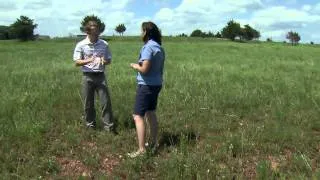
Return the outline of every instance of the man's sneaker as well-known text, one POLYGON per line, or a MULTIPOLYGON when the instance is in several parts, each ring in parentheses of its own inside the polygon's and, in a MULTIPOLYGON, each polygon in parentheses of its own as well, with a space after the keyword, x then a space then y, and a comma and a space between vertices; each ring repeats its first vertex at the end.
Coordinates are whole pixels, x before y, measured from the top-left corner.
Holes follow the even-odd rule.
POLYGON ((88 129, 96 129, 95 123, 87 123, 86 126, 88 129))
POLYGON ((116 136, 118 133, 115 129, 114 127, 106 127, 106 126, 102 129, 104 129, 104 131, 115 134, 116 136))

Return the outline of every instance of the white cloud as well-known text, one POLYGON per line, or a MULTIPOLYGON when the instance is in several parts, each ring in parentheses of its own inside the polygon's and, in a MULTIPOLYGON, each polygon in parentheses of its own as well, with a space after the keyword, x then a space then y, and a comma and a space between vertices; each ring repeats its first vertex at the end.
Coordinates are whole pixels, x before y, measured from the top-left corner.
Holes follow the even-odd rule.
POLYGON ((15 3, 13 2, 6 1, 2 2, 0 1, 1 2, 0 7, 0 11, 8 11, 15 10, 17 7, 15 3))
POLYGON ((284 39, 286 35, 286 33, 289 31, 283 30, 275 30, 271 31, 267 31, 263 32, 261 39, 264 40, 268 38, 271 38, 273 40, 277 40, 284 39))
POLYGON ((302 8, 303 11, 310 11, 312 8, 312 6, 310 5, 303 5, 302 8))
POLYGON ((263 8, 263 3, 259 0, 240 0, 236 1, 230 0, 226 0, 222 1, 218 0, 203 0, 200 2, 197 0, 183 0, 179 6, 173 9, 165 8, 160 9, 155 15, 154 20, 159 23, 162 28, 163 33, 167 35, 172 34, 187 33, 191 33, 192 30, 199 28, 205 31, 218 31, 226 21, 236 17, 238 15, 246 12, 263 8))
POLYGON ((291 9, 281 6, 272 7, 257 11, 253 15, 250 21, 253 26, 257 27, 261 32, 264 37, 271 36, 277 39, 283 39, 284 33, 290 30, 297 31, 302 31, 302 29, 306 27, 310 24, 320 21, 320 16, 311 14, 302 10, 291 9))
POLYGON ((167 8, 163 8, 156 14, 156 18, 161 21, 171 21, 175 19, 173 19, 174 17, 174 10, 167 8))
MULTIPOLYGON (((276 40, 283 40, 287 32, 291 30, 299 32, 306 28, 307 30, 312 24, 320 22, 320 16, 311 13, 311 5, 305 5, 300 9, 289 8, 284 6, 270 6, 270 3, 266 5, 267 1, 276 1, 272 0, 263 1, 253 0, 241 0, 237 1, 229 0, 222 1, 210 0, 204 0, 200 2, 196 0, 183 0, 179 6, 173 9, 163 8, 157 12, 154 18, 157 23, 163 28, 163 32, 168 35, 171 34, 189 33, 198 28, 204 31, 220 31, 230 19, 234 19, 236 21, 241 23, 241 25, 249 24, 261 32, 262 39, 269 37, 271 37, 276 40)), ((298 2, 294 0, 287 0, 284 4, 295 4, 298 2)), ((320 9, 320 2, 315 9, 320 9)))
POLYGON ((106 25, 105 33, 112 34, 115 26, 120 23, 124 23, 130 27, 135 17, 134 13, 126 10, 127 6, 133 0, 71 0, 66 1, 64 0, 26 0, 22 1, 18 0, 12 0, 9 4, 7 0, 0 0, 0 24, 7 25, 12 24, 21 15, 25 15, 33 19, 38 25, 36 32, 42 34, 49 34, 52 36, 62 36, 70 34, 68 33, 76 34, 80 33, 79 27, 81 21, 84 16, 94 14, 102 19, 106 25), (6 12, 1 10, 6 8, 6 12))
POLYGON ((315 5, 314 9, 311 10, 315 13, 320 13, 320 3, 319 3, 315 5))
MULTIPOLYGON (((299 8, 296 0, 285 0, 280 2, 275 0, 192 0, 181 0, 180 4, 174 8, 168 8, 171 0, 162 0, 152 1, 142 0, 153 9, 158 6, 159 10, 155 12, 148 17, 137 17, 138 11, 148 11, 145 6, 134 10, 135 12, 129 11, 131 5, 134 0, 50 0, 0 0, 0 25, 8 25, 12 23, 21 15, 25 15, 35 20, 38 25, 37 31, 41 34, 48 34, 52 36, 59 36, 68 35, 69 33, 76 34, 80 33, 79 28, 80 22, 85 15, 95 14, 103 20, 106 25, 104 34, 113 35, 116 24, 123 23, 127 26, 126 34, 131 35, 139 35, 141 22, 150 20, 158 24, 164 35, 174 35, 182 33, 190 34, 194 30, 199 28, 204 31, 211 31, 216 32, 221 30, 229 20, 233 19, 243 25, 249 24, 261 32, 262 38, 271 37, 275 39, 283 40, 288 30, 301 31, 305 34, 317 32, 311 29, 317 29, 320 25, 320 3, 301 4, 299 8), (274 4, 283 4, 283 6, 277 6, 274 4), (294 6, 298 7, 296 8, 288 8, 294 6)), ((308 39, 312 38, 310 34, 308 39)))
POLYGON ((50 0, 30 0, 26 5, 25 3, 24 9, 32 10, 36 10, 44 8, 50 8, 52 4, 52 1, 50 0))

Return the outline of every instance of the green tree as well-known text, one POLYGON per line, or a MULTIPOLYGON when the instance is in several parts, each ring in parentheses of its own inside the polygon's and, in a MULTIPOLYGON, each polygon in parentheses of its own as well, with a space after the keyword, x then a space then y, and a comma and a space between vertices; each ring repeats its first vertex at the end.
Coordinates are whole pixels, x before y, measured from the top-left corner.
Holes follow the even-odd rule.
POLYGON ((123 35, 123 34, 126 30, 126 28, 124 24, 120 24, 116 26, 115 31, 121 35, 122 37, 123 35))
POLYGON ((206 37, 214 37, 214 36, 213 32, 209 31, 206 35, 208 36, 206 37))
POLYGON ((234 41, 237 36, 241 37, 241 29, 240 24, 232 20, 231 21, 230 20, 224 28, 223 27, 221 34, 222 32, 222 37, 229 39, 233 41, 234 41))
POLYGON ((242 35, 245 40, 249 40, 249 41, 253 39, 258 39, 260 36, 260 32, 256 30, 249 25, 247 23, 247 26, 246 24, 242 30, 242 35))
POLYGON ((4 40, 9 39, 9 27, 7 26, 0 26, 0 40, 4 40))
POLYGON ((37 24, 34 24, 34 20, 31 19, 26 16, 20 16, 20 19, 18 19, 10 26, 10 30, 15 34, 17 38, 23 41, 32 40, 34 39, 34 30, 37 26, 37 24))
POLYGON ((270 37, 269 37, 265 40, 268 42, 273 42, 272 38, 270 37))
POLYGON ((190 36, 193 37, 203 37, 204 34, 201 30, 197 29, 193 31, 190 36))
POLYGON ((255 39, 259 39, 261 36, 260 32, 254 29, 253 32, 253 38, 255 39))
POLYGON ((298 43, 301 39, 300 35, 296 32, 291 31, 287 33, 286 37, 292 44, 293 45, 299 44, 298 43))
POLYGON ((182 34, 178 34, 177 37, 188 37, 188 35, 183 33, 182 34))
POLYGON ((220 32, 217 32, 215 36, 217 38, 222 38, 222 34, 221 36, 220 32))

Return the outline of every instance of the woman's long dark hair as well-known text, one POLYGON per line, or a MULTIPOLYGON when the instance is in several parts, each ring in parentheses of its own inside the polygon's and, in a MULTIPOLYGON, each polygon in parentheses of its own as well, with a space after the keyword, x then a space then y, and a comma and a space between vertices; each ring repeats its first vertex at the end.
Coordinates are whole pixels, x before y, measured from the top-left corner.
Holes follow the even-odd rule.
POLYGON ((142 24, 142 28, 143 32, 145 32, 144 36, 142 38, 145 43, 149 40, 151 39, 151 40, 155 41, 159 44, 161 45, 162 43, 161 39, 162 39, 161 33, 159 29, 156 24, 153 24, 155 23, 148 21, 150 22, 143 22, 142 24))

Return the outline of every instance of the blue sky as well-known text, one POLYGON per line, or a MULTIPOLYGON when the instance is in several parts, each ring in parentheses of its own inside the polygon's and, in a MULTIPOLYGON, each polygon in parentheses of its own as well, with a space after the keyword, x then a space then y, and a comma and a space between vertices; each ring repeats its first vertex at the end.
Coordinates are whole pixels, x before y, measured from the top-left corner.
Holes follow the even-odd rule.
POLYGON ((274 40, 281 41, 285 40, 285 33, 291 30, 298 32, 301 36, 303 42, 311 42, 320 43, 320 34, 318 30, 320 27, 320 1, 312 0, 205 0, 9 0, 0 0, 0 25, 9 25, 15 21, 20 15, 25 15, 35 20, 38 25, 36 33, 53 36, 65 36, 80 33, 79 29, 80 21, 85 15, 94 14, 100 17, 106 23, 106 29, 104 34, 109 35, 116 34, 114 30, 115 26, 120 23, 124 23, 127 28, 126 35, 139 35, 141 22, 150 20, 155 22, 162 29, 163 35, 176 35, 182 33, 190 34, 194 29, 198 29, 215 32, 220 31, 225 24, 231 19, 241 23, 242 25, 249 24, 261 32, 261 39, 271 38, 274 40))

